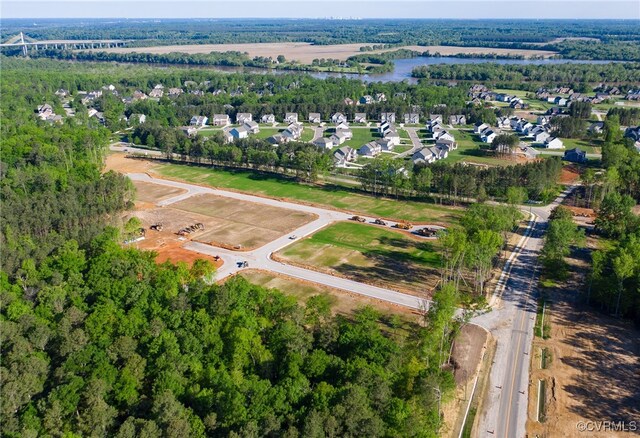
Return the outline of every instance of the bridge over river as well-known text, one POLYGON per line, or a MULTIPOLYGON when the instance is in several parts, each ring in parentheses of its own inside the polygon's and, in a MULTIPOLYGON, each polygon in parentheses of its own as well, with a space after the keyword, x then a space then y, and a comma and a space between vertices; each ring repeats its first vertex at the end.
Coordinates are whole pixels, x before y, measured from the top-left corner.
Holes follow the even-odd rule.
POLYGON ((21 48, 23 55, 27 56, 30 50, 59 49, 88 49, 103 48, 122 47, 134 40, 53 40, 37 41, 24 35, 22 31, 21 33, 9 39, 4 43, 0 44, 0 49, 5 48, 21 48))

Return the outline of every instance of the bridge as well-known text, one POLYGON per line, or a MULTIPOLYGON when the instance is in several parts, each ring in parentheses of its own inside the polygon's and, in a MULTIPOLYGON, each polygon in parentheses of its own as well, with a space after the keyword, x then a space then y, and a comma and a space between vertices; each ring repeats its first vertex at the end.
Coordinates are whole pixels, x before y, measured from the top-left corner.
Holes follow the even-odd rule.
POLYGON ((10 38, 4 43, 0 44, 0 48, 21 48, 24 56, 28 55, 29 50, 40 50, 52 48, 55 49, 91 49, 100 48, 121 47, 134 40, 55 40, 37 41, 21 33, 10 38))

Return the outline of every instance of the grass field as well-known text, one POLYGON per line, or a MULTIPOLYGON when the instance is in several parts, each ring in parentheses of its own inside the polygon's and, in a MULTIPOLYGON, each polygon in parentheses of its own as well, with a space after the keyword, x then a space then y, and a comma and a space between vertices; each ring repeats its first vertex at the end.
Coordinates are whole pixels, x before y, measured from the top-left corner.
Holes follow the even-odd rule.
MULTIPOLYGON (((375 128, 361 127, 363 128, 356 128, 352 129, 353 134, 353 138, 345 142, 342 146, 349 146, 355 149, 359 148, 365 144, 378 138, 380 138, 375 128)), ((325 132, 325 136, 330 136, 330 133, 325 132)))
POLYGON ((450 223, 456 221, 461 210, 413 201, 399 201, 377 198, 357 193, 342 187, 334 186, 321 187, 301 184, 295 180, 282 178, 275 175, 258 174, 250 171, 233 171, 178 164, 159 164, 155 169, 160 175, 206 185, 237 190, 277 198, 284 198, 296 201, 327 206, 375 216, 429 223, 450 223))
POLYGON ((600 140, 597 140, 592 143, 588 140, 576 139, 562 139, 566 150, 578 147, 588 153, 601 153, 601 147, 595 146, 596 144, 600 144, 604 143, 600 140))
POLYGON ((440 262, 437 242, 427 242, 412 238, 401 232, 378 226, 348 222, 341 222, 330 226, 282 250, 279 255, 295 263, 313 266, 321 270, 339 274, 352 279, 377 284, 388 287, 399 288, 421 295, 430 291, 437 281, 440 262))
POLYGON ((458 149, 450 152, 448 157, 446 160, 450 162, 456 162, 463 161, 483 164, 503 166, 513 164, 513 161, 500 159, 486 154, 485 150, 489 147, 487 144, 481 142, 473 133, 467 131, 457 130, 452 132, 458 144, 458 149))

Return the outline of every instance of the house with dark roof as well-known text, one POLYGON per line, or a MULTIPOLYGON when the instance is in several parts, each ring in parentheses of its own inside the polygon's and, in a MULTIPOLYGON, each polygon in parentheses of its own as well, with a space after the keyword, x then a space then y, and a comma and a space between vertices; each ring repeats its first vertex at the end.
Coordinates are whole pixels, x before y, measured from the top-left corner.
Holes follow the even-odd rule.
POLYGON ((578 148, 575 148, 565 151, 563 158, 566 162, 567 161, 578 163, 583 163, 587 161, 586 152, 578 148))

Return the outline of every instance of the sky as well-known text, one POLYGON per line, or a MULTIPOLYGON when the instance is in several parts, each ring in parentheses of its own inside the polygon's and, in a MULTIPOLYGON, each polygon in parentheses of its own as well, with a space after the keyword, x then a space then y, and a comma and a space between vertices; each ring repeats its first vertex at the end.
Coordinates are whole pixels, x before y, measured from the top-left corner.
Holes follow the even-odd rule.
POLYGON ((326 0, 252 0, 244 2, 240 0, 191 0, 187 1, 169 0, 137 0, 133 1, 107 0, 44 1, 40 0, 0 0, 0 18, 14 18, 527 18, 538 19, 553 18, 576 19, 640 19, 640 0, 414 0, 348 0, 344 1, 326 0))

